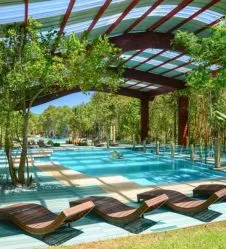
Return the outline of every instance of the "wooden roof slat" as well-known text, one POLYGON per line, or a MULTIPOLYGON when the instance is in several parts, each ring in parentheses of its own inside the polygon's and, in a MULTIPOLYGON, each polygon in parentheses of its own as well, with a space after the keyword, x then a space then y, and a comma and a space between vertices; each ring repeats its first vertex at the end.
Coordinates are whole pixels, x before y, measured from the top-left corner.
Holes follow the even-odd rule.
POLYGON ((176 56, 167 60, 156 66, 152 67, 153 68, 146 70, 149 72, 150 72, 166 64, 179 58, 180 57, 181 57, 185 54, 180 54, 176 56))
MULTIPOLYGON (((194 0, 185 0, 174 9, 165 16, 159 20, 159 21, 149 28, 148 27, 147 31, 153 31, 158 27, 168 20, 182 9, 191 2, 194 0)), ((127 58, 126 62, 130 60, 135 57, 135 56, 139 54, 139 52, 137 52, 137 54, 133 56, 131 56, 128 60, 127 58)), ((145 50, 141 50, 141 52, 140 53, 144 51, 145 50)), ((143 17, 146 17, 149 13, 145 16, 143 17)), ((129 32, 127 31, 127 29, 125 33, 129 32)), ((157 7, 160 3, 156 6, 157 7)), ((142 18, 141 21, 143 20, 142 18)))
POLYGON ((202 8, 200 9, 188 18, 184 19, 181 23, 177 24, 175 27, 171 28, 168 32, 172 32, 179 28, 196 17, 202 13, 207 10, 214 5, 219 2, 221 1, 219 0, 213 0, 210 2, 202 8))
POLYGON ((221 18, 218 19, 210 23, 199 29, 194 32, 194 34, 196 34, 200 33, 213 26, 218 23, 223 19, 221 18))
POLYGON ((130 27, 126 29, 127 30, 123 33, 127 33, 134 29, 138 24, 142 21, 154 10, 165 0, 157 0, 142 16, 137 19, 136 20, 131 26, 130 24, 130 27))
POLYGON ((58 36, 62 36, 61 35, 64 31, 64 29, 66 25, 71 13, 73 8, 76 1, 77 0, 70 0, 70 1, 68 5, 67 9, 65 13, 61 23, 60 25, 60 29, 58 33, 58 36))
POLYGON ((25 7, 24 20, 24 25, 27 26, 28 24, 28 10, 29 0, 24 0, 25 7))
POLYGON ((119 17, 107 30, 106 32, 105 30, 105 34, 110 34, 119 24, 130 11, 138 4, 139 0, 133 0, 129 5, 122 13, 119 17))
POLYGON ((148 27, 147 31, 154 31, 156 29, 171 18, 180 11, 192 2, 194 0, 183 0, 180 4, 166 15, 154 24, 149 28, 148 27))
POLYGON ((55 52, 57 43, 58 43, 58 41, 63 33, 66 25, 67 23, 73 8, 76 1, 77 0, 70 0, 69 4, 68 5, 67 9, 64 15, 61 23, 60 26, 57 36, 57 39, 54 45, 53 44, 52 53, 54 53, 55 52))
POLYGON ((153 55, 142 62, 141 62, 137 65, 136 65, 132 68, 134 69, 144 64, 158 56, 164 53, 164 50, 163 50, 158 53, 153 55))
POLYGON ((91 32, 94 27, 104 13, 112 1, 113 0, 106 0, 104 4, 102 5, 97 14, 94 18, 92 22, 87 30, 88 33, 91 32))
POLYGON ((164 75, 170 72, 180 68, 188 65, 192 63, 189 61, 187 62, 186 62, 171 69, 166 70, 165 72, 161 73, 161 75, 164 75))
POLYGON ((145 50, 143 49, 136 51, 134 54, 124 61, 124 64, 133 58, 138 55, 145 50))
MULTIPOLYGON (((166 61, 162 63, 161 64, 154 67, 149 70, 146 71, 152 72, 151 71, 160 67, 170 62, 175 60, 176 59, 185 55, 185 53, 182 53, 178 55, 173 58, 166 61)), ((220 22, 221 18, 219 19, 218 19, 211 23, 206 25, 202 28, 196 31, 195 34, 197 34, 216 24, 219 22, 220 22)), ((180 65, 175 68, 168 70, 162 74, 164 74, 167 73, 174 70, 174 69, 178 69, 188 64, 190 64, 190 61, 189 63, 185 63, 180 65)), ((181 73, 183 74, 178 74, 180 75, 175 77, 178 77, 182 75, 186 73, 181 73)), ((187 20, 186 18, 185 20, 187 20)), ((173 78, 175 78, 174 76, 173 78)))
POLYGON ((184 81, 172 79, 164 76, 147 72, 134 69, 127 69, 129 68, 125 69, 124 76, 126 78, 133 79, 138 81, 147 82, 154 84, 171 87, 177 89, 181 89, 185 88, 185 83, 184 81))

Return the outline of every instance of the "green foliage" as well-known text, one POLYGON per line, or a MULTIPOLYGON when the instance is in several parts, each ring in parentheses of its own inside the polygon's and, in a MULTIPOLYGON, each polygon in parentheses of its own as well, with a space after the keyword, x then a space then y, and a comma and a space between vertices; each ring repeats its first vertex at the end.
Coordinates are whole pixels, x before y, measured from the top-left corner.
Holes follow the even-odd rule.
POLYGON ((154 101, 150 103, 150 127, 152 139, 156 141, 157 140, 163 143, 168 143, 172 141, 176 140, 176 133, 175 128, 177 121, 177 94, 173 93, 169 94, 156 97, 154 101))
POLYGON ((85 141, 80 141, 74 145, 81 146, 88 146, 87 142, 85 141))
POLYGON ((53 146, 56 147, 60 147, 61 146, 60 143, 53 143, 53 146))
POLYGON ((39 134, 42 133, 47 137, 55 136, 56 135, 62 137, 67 137, 70 132, 70 130, 69 123, 72 116, 72 112, 71 108, 67 106, 57 107, 51 105, 39 116, 38 120, 39 128, 39 134))
POLYGON ((64 88, 68 89, 78 86, 83 92, 93 88, 100 89, 107 87, 112 90, 116 90, 122 81, 121 79, 122 71, 121 60, 119 56, 120 50, 108 42, 108 37, 99 37, 90 42, 88 40, 78 38, 74 33, 67 37, 63 35, 58 43, 57 53, 53 54, 52 52, 54 40, 56 39, 56 34, 55 30, 51 30, 45 35, 40 32, 40 24, 30 18, 28 28, 21 24, 12 26, 6 30, 6 39, 1 40, 0 45, 0 62, 1 88, 4 90, 8 89, 10 95, 14 97, 14 104, 25 104, 21 101, 28 101, 30 106, 39 94, 44 94, 51 92, 55 89, 64 88))
POLYGON ((206 91, 210 91, 214 92, 219 93, 226 88, 226 24, 221 23, 213 27, 209 36, 202 38, 197 37, 196 34, 179 31, 176 34, 174 43, 177 45, 182 45, 191 57, 191 61, 199 66, 189 73, 187 79, 188 85, 192 87, 197 90, 206 91), (214 67, 214 75, 212 71, 214 67))
MULTIPOLYGON (((220 138, 220 132, 224 137, 225 125, 224 119, 225 105, 226 73, 226 26, 225 22, 216 25, 211 29, 208 37, 204 37, 198 38, 195 34, 178 31, 176 34, 174 44, 177 45, 183 46, 185 50, 191 57, 191 61, 199 66, 190 72, 186 76, 187 84, 191 87, 187 91, 191 98, 193 95, 199 103, 195 108, 200 114, 199 116, 195 114, 196 116, 195 122, 199 127, 194 129, 193 135, 196 133, 200 138, 204 136, 200 133, 205 133, 205 139, 208 144, 210 137, 212 141, 216 137, 220 138), (203 116, 204 122, 201 123, 200 116, 203 116), (198 100, 198 95, 201 98, 198 100)), ((190 98, 193 103, 194 103, 194 99, 190 98)), ((194 135, 192 139, 196 139, 194 135)), ((192 112, 191 115, 195 116, 192 112)))
MULTIPOLYGON (((4 38, 0 40, 0 97, 5 104, 6 120, 3 122, 9 127, 12 114, 15 109, 20 110, 21 120, 20 130, 17 136, 21 138, 21 145, 22 147, 18 173, 18 182, 24 185, 25 181, 24 174, 27 154, 28 134, 28 129, 36 132, 29 122, 30 116, 30 108, 39 97, 50 93, 53 94, 61 90, 66 90, 74 88, 78 88, 84 91, 95 89, 100 90, 107 88, 113 91, 117 89, 123 81, 122 76, 123 68, 120 56, 120 50, 113 45, 109 43, 108 38, 103 36, 90 41, 85 37, 80 38, 73 34, 67 36, 63 35, 59 37, 56 30, 51 30, 45 33, 41 31, 40 23, 30 18, 26 27, 24 23, 14 24, 9 26, 5 29, 4 38)), ((7 150, 10 154, 13 140, 10 136, 9 128, 7 128, 6 137, 7 150)), ((54 129, 61 131, 66 129, 65 124, 60 118, 59 121, 54 129)), ((52 121, 50 116, 46 124, 52 126, 52 121)), ((30 178, 27 174, 27 183, 30 178)))

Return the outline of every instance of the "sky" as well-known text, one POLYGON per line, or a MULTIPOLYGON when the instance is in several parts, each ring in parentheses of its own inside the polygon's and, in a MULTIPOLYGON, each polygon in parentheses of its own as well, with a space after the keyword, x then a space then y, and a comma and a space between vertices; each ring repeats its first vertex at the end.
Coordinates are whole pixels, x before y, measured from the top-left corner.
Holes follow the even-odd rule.
POLYGON ((63 106, 66 105, 72 107, 80 104, 89 102, 93 94, 93 92, 90 92, 86 94, 82 93, 74 93, 57 99, 41 105, 31 108, 31 112, 32 112, 36 114, 41 114, 44 110, 48 108, 49 105, 59 106, 63 106))

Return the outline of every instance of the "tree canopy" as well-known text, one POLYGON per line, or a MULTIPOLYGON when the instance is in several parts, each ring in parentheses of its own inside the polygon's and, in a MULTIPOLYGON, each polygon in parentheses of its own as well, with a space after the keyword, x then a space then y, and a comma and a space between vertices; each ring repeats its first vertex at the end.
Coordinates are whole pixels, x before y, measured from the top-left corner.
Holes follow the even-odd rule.
MULTIPOLYGON (((86 36, 79 38, 73 32, 70 36, 62 35, 60 37, 55 29, 45 32, 41 32, 40 24, 35 20, 29 19, 27 24, 23 23, 14 24, 6 27, 4 34, 4 38, 0 40, 0 97, 4 105, 6 130, 5 135, 6 154, 14 173, 12 176, 14 182, 25 183, 25 178, 24 176, 27 152, 27 139, 30 114, 30 109, 34 102, 38 97, 64 89, 80 88, 83 92, 94 88, 98 90, 106 88, 113 91, 117 89, 123 81, 122 76, 123 68, 121 64, 120 50, 113 45, 109 43, 107 36, 98 37, 91 41, 88 40, 86 36), (22 122, 20 128, 20 136, 22 148, 18 173, 17 178, 16 170, 12 164, 11 154, 12 138, 9 128, 12 124, 11 121, 14 110, 19 110, 22 118, 22 122)), ((64 123, 60 123, 58 129, 66 129, 64 123)))

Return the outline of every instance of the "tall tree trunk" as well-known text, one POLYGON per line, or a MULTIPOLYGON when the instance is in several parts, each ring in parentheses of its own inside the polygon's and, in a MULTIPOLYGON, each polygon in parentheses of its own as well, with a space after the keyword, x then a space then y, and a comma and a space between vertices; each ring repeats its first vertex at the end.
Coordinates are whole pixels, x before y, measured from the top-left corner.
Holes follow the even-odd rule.
POLYGON ((16 173, 16 169, 14 168, 14 164, 12 156, 12 145, 9 132, 10 122, 10 116, 8 113, 6 122, 5 139, 5 151, 9 167, 9 171, 12 183, 15 185, 19 182, 18 181, 16 173))
POLYGON ((22 148, 21 152, 20 161, 18 172, 18 177, 19 181, 21 184, 25 184, 25 178, 24 176, 26 164, 27 158, 27 154, 28 136, 28 131, 29 115, 29 111, 25 112, 27 111, 25 109, 23 116, 23 120, 22 137, 22 148))

